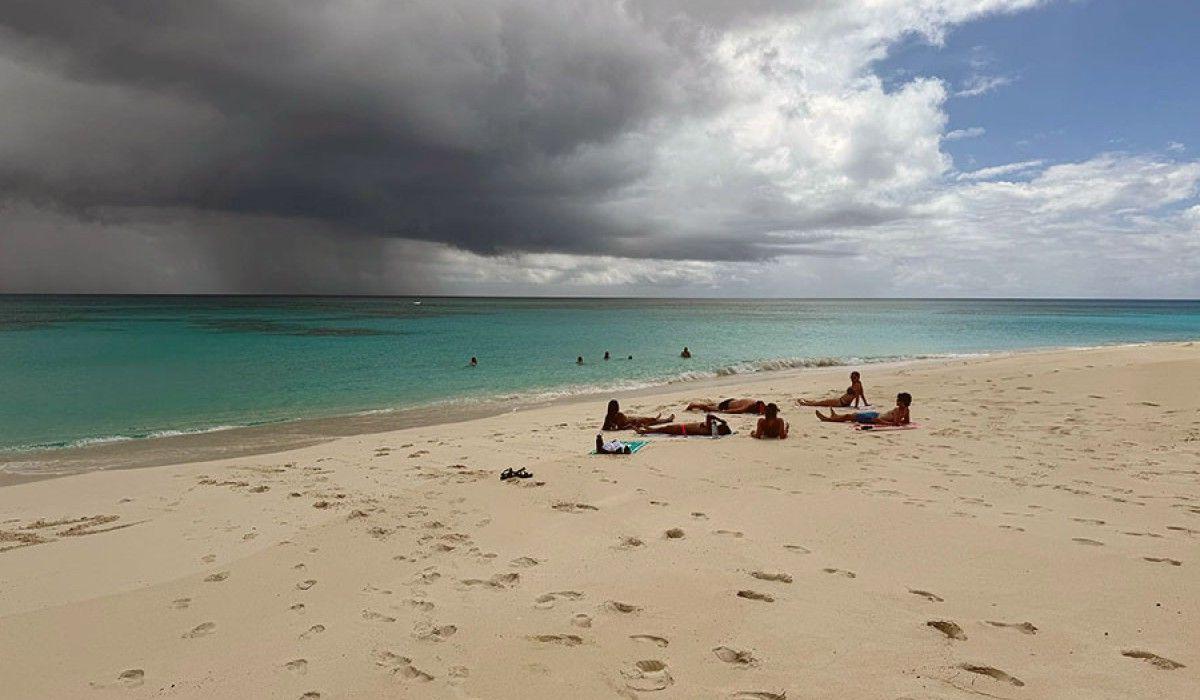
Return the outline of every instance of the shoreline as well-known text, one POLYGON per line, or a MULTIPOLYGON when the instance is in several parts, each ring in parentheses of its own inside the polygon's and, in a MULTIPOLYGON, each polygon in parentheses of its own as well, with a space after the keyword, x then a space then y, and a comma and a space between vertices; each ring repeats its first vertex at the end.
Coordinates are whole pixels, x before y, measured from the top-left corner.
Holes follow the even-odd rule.
POLYGON ((634 456, 589 456, 602 404, 584 399, 475 420, 345 437, 280 453, 130 470, 99 471, 0 488, 0 650, 20 672, 5 679, 14 698, 266 697, 612 698, 657 691, 663 697, 962 698, 991 697, 1191 698, 1200 676, 1200 602, 1193 593, 1200 584, 1200 344, 1183 342, 916 362, 874 369, 865 376, 868 397, 882 405, 901 390, 913 393, 916 430, 872 433, 818 421, 789 400, 843 387, 845 368, 767 373, 665 387, 622 402, 634 414, 675 411, 700 393, 755 396, 781 404, 792 427, 787 441, 751 440, 755 416, 729 416, 738 434, 722 439, 654 437, 634 456), (527 467, 530 479, 497 480, 503 468, 527 467))
MULTIPOLYGON (((86 445, 22 451, 0 451, 0 487, 97 471, 137 469, 279 453, 327 443, 340 438, 387 433, 403 429, 461 423, 513 413, 593 402, 602 396, 624 401, 681 389, 710 390, 772 377, 784 379, 831 372, 840 374, 851 366, 884 370, 907 365, 933 365, 955 361, 1127 347, 1187 345, 1196 340, 1119 343, 1074 347, 1038 347, 971 353, 935 355, 865 362, 759 369, 744 373, 715 371, 714 375, 691 378, 670 377, 638 388, 588 391, 550 398, 535 398, 554 393, 552 388, 506 403, 502 400, 469 401, 456 399, 408 408, 381 409, 323 417, 294 419, 260 424, 210 428, 172 435, 137 438, 115 438, 86 445)), ((748 365, 788 361, 789 357, 741 363, 748 365)))

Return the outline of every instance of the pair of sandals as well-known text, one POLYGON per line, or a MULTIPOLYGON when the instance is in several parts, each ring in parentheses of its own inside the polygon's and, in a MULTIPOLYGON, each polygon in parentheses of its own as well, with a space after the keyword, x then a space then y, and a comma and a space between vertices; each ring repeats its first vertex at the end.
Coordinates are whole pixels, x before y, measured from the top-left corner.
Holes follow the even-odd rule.
POLYGON ((523 467, 518 470, 514 470, 511 468, 506 468, 500 475, 500 480, 503 481, 514 478, 519 478, 523 479, 530 478, 534 475, 523 467))

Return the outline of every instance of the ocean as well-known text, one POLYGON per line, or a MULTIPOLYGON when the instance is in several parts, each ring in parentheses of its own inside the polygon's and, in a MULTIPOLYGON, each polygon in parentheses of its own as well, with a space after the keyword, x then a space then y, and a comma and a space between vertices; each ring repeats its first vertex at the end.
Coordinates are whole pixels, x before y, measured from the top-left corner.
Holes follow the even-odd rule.
POLYGON ((319 418, 416 409, 453 411, 482 402, 521 404, 561 397, 639 388, 696 378, 811 366, 847 365, 1049 347, 1070 347, 1200 338, 1200 301, 950 300, 732 300, 463 298, 0 296, 0 452, 18 453, 319 418), (690 360, 678 356, 685 345, 693 352, 690 360))

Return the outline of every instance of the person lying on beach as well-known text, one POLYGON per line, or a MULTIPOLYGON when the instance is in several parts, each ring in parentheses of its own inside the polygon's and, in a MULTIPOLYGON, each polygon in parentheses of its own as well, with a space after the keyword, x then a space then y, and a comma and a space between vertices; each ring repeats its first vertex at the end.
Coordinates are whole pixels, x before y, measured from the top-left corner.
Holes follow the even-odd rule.
POLYGON ((596 454, 631 454, 632 450, 629 446, 618 440, 605 441, 600 433, 596 435, 596 454))
POLYGON ((634 428, 638 434, 658 434, 692 436, 715 436, 730 435, 732 431, 727 422, 713 415, 709 414, 704 422, 679 423, 662 425, 655 427, 640 427, 634 428))
POLYGON ((715 404, 711 402, 693 402, 688 405, 686 410, 692 411, 719 412, 732 414, 751 413, 762 414, 767 406, 763 401, 752 399, 738 399, 728 398, 715 404))
POLYGON ((896 407, 882 415, 874 411, 864 411, 853 413, 837 414, 831 409, 828 417, 821 414, 819 410, 814 412, 822 422, 856 422, 862 424, 901 426, 910 423, 910 414, 909 409, 912 399, 911 395, 905 391, 897 395, 896 407))
POLYGON ((864 406, 869 405, 860 378, 860 372, 854 371, 850 375, 851 384, 841 397, 819 400, 797 399, 797 403, 802 406, 817 407, 858 407, 860 403, 864 406))
POLYGON ((775 403, 771 403, 766 406, 764 416, 758 420, 757 426, 750 434, 751 438, 764 439, 787 439, 789 425, 782 419, 778 417, 778 407, 775 403))
POLYGON ((618 401, 614 399, 608 402, 607 412, 602 425, 602 430, 608 431, 627 430, 639 427, 646 427, 673 422, 675 418, 674 414, 664 420, 660 414, 654 417, 631 417, 621 413, 618 401))

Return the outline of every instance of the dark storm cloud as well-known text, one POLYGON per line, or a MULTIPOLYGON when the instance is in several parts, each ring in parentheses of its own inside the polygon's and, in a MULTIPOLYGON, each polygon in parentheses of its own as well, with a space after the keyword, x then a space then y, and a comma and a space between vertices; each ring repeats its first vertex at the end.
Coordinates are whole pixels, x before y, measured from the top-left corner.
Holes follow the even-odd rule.
MULTIPOLYGON (((147 208, 307 220, 341 231, 433 241, 488 255, 515 251, 589 253, 668 258, 754 259, 775 254, 776 247, 757 245, 764 228, 740 222, 736 237, 727 229, 695 237, 605 215, 597 205, 614 191, 645 176, 649 166, 645 150, 602 147, 651 123, 699 114, 720 103, 701 46, 713 32, 804 4, 775 2, 487 3, 438 0, 368 3, 263 1, 61 2, 10 0, 0 4, 0 54, 5 58, 6 104, 22 103, 11 127, 20 144, 0 153, 0 186, 7 195, 88 217, 107 208, 147 208)), ((768 228, 793 229, 809 225, 793 211, 768 228)))

